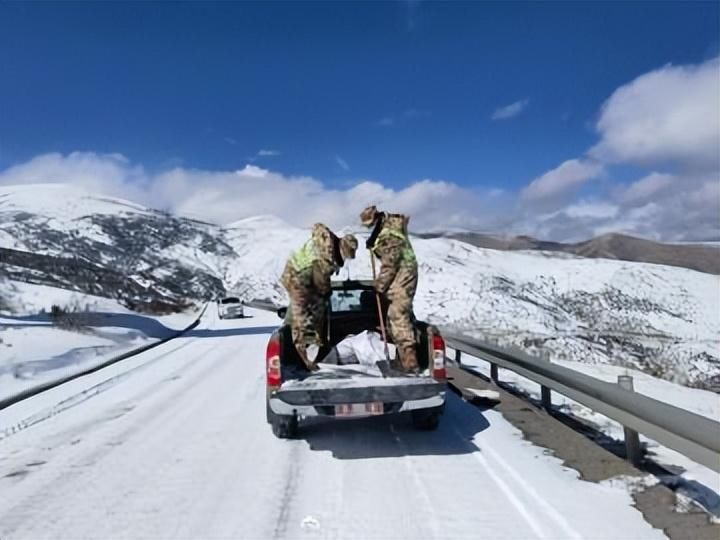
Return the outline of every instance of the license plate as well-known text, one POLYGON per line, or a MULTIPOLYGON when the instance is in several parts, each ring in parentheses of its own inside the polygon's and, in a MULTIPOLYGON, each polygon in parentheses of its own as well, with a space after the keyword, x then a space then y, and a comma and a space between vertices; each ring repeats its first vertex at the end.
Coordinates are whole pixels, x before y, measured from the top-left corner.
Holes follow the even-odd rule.
POLYGON ((384 413, 383 402, 372 402, 370 403, 365 403, 343 404, 335 406, 335 416, 342 417, 364 416, 375 415, 380 415, 384 413))

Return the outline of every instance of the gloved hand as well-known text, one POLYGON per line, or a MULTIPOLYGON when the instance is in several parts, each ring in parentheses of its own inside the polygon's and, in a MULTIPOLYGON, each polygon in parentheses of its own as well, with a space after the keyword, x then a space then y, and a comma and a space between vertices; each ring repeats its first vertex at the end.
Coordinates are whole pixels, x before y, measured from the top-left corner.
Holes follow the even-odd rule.
POLYGON ((383 290, 378 288, 376 284, 377 283, 373 283, 373 286, 377 294, 379 294, 383 300, 387 301, 387 294, 388 290, 387 289, 383 290))

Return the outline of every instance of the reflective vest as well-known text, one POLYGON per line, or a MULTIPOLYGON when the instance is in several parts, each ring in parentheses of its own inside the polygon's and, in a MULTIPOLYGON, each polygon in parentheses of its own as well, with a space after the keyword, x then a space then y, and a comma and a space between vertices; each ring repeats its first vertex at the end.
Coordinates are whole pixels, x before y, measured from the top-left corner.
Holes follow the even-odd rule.
POLYGON ((294 253, 290 260, 291 265, 298 273, 302 273, 310 269, 318 256, 313 240, 309 239, 301 249, 294 253))
POLYGON ((384 239, 390 237, 394 237, 402 240, 404 245, 402 249, 402 254, 401 263, 416 263, 416 257, 408 237, 403 232, 389 227, 384 227, 378 236, 372 249, 376 256, 381 257, 377 252, 378 245, 381 244, 384 239))

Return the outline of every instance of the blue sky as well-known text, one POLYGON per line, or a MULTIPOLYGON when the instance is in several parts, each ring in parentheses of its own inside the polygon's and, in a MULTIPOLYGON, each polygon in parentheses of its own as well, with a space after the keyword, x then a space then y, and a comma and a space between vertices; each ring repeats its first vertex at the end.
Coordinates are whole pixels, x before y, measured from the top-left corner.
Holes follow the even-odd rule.
MULTIPOLYGON (((720 5, 716 2, 573 2, 531 3, 449 2, 83 3, 0 3, 0 170, 52 152, 118 153, 152 173, 177 166, 211 171, 240 169, 249 163, 288 176, 306 175, 319 180, 326 189, 344 189, 362 179, 373 179, 389 189, 402 189, 421 179, 446 180, 464 189, 521 191, 528 183, 567 160, 579 157, 599 141, 596 124, 604 102, 619 88, 638 77, 668 65, 701 65, 717 56, 720 43, 720 5)), ((613 165, 612 180, 626 184, 651 171, 630 160, 613 165)), ((584 195, 595 196, 597 184, 587 184, 584 195)))

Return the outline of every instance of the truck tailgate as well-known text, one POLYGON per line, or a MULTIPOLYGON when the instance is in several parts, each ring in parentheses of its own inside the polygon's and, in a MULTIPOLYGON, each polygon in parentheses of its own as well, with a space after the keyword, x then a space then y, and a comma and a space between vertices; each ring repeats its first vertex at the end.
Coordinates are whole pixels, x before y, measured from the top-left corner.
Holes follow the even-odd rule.
POLYGON ((384 378, 379 372, 377 374, 353 370, 345 366, 339 368, 324 370, 311 375, 302 380, 292 380, 285 383, 274 393, 274 397, 292 405, 331 405, 374 402, 393 403, 431 398, 445 392, 445 384, 436 381, 428 376, 401 376, 384 378))

